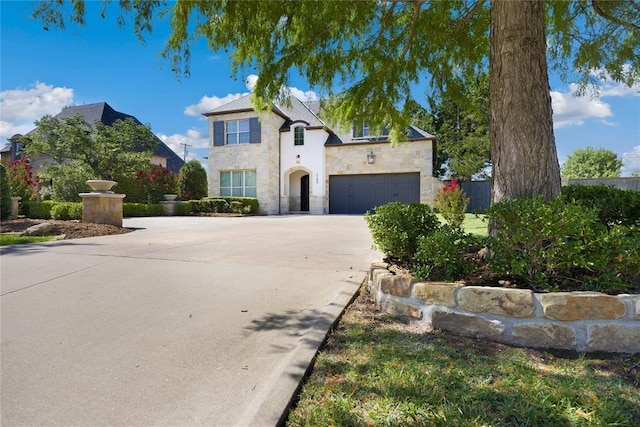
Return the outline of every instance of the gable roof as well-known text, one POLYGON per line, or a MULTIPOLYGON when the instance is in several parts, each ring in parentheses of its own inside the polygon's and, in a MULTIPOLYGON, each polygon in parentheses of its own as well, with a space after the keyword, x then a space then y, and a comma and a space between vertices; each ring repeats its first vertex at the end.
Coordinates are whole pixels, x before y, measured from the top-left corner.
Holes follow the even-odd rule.
MULTIPOLYGON (((142 125, 142 123, 134 116, 117 111, 105 102, 96 103, 83 105, 66 107, 54 117, 63 118, 67 118, 79 115, 88 123, 92 124, 98 121, 106 125, 111 125, 117 120, 125 120, 129 118, 133 120, 136 124, 142 125)), ((154 140, 158 143, 152 153, 156 156, 167 158, 167 167, 172 173, 177 174, 184 163, 185 162, 153 133, 154 140)), ((29 132, 30 133, 36 130, 35 129, 29 132)))
MULTIPOLYGON (((290 96, 288 104, 284 103, 273 105, 272 111, 285 119, 285 123, 281 126, 280 130, 288 130, 292 124, 301 121, 305 123, 310 127, 320 127, 325 129, 330 134, 324 145, 329 145, 344 144, 343 138, 350 142, 362 143, 377 142, 389 142, 388 136, 376 136, 369 138, 348 138, 347 135, 335 132, 326 125, 319 117, 322 111, 322 102, 318 100, 303 102, 294 96, 290 96)), ((251 94, 247 94, 203 114, 206 117, 226 114, 255 111, 251 102, 251 94)), ((435 136, 414 126, 410 126, 406 133, 407 141, 428 139, 434 140, 435 136)))

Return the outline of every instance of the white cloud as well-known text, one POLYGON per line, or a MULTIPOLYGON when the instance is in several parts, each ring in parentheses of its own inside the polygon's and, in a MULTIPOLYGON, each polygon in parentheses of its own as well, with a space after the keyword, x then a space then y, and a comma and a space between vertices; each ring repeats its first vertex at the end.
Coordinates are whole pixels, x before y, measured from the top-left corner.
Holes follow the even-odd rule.
MULTIPOLYGON (((586 96, 576 96, 577 85, 571 85, 568 92, 551 91, 554 127, 558 128, 575 125, 582 125, 587 119, 599 119, 603 120, 608 117, 612 117, 613 115, 610 105, 598 99, 586 96)), ((611 121, 605 124, 611 125, 611 121)))
POLYGON ((254 89, 258 79, 258 77, 259 76, 252 74, 248 76, 246 82, 245 82, 247 89, 249 89, 251 92, 254 89))
POLYGON ((247 94, 248 93, 236 93, 234 94, 229 94, 221 98, 216 96, 209 97, 205 95, 201 98, 199 103, 187 106, 184 111, 184 114, 190 116, 199 116, 220 106, 235 100, 247 94))
POLYGON ((0 92, 0 139, 5 140, 18 132, 23 134, 34 128, 33 122, 48 114, 54 115, 60 112, 64 106, 73 105, 74 94, 73 89, 62 87, 56 87, 37 81, 31 88, 8 90, 0 92))
MULTIPOLYGON (((636 96, 640 96, 640 82, 636 82, 630 87, 622 83, 614 81, 606 70, 596 69, 598 70, 592 70, 590 74, 594 77, 601 81, 597 89, 599 97, 615 97, 636 96)), ((632 72, 630 64, 626 64, 624 67, 624 74, 628 74, 632 72)))
POLYGON ((640 145, 631 148, 633 149, 629 152, 625 152, 622 156, 623 166, 621 170, 621 176, 630 176, 633 172, 640 173, 640 145))
POLYGON ((187 144, 186 148, 187 150, 187 161, 195 159, 199 159, 194 150, 197 149, 205 149, 209 147, 208 137, 195 129, 190 129, 184 134, 179 134, 167 135, 159 133, 156 136, 182 158, 183 157, 185 148, 184 144, 187 144))

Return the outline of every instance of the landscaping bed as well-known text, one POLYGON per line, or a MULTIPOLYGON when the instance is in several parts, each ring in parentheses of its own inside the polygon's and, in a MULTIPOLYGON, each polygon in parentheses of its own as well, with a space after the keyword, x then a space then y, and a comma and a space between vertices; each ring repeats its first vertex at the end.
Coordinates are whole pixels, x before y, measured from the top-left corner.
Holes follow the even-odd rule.
POLYGON ((20 233, 32 226, 44 223, 48 223, 52 224, 52 229, 45 235, 58 236, 64 236, 64 239, 71 239, 109 235, 125 234, 134 231, 131 229, 105 224, 84 223, 76 220, 50 220, 39 219, 22 218, 18 219, 4 220, 0 223, 0 233, 20 233))

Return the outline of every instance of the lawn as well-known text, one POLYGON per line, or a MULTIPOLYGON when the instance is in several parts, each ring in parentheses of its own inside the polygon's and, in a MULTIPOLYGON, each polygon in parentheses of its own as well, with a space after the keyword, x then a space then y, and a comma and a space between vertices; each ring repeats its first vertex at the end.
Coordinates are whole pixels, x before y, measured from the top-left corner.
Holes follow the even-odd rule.
POLYGON ((410 324, 406 324, 376 310, 368 301, 364 291, 348 309, 318 357, 311 375, 302 390, 297 405, 290 414, 287 426, 488 426, 594 426, 599 425, 640 426, 640 355, 590 355, 524 349, 437 332, 422 332, 410 324))
MULTIPOLYGON (((478 214, 466 213, 465 218, 462 224, 462 228, 465 232, 481 236, 486 236, 488 224, 486 215, 478 214)), ((446 224, 446 222, 440 213, 436 215, 442 224, 446 224)))
POLYGON ((6 246, 10 245, 23 244, 45 242, 51 240, 55 237, 53 236, 21 236, 17 234, 10 233, 6 234, 2 233, 4 234, 0 234, 0 246, 6 246))

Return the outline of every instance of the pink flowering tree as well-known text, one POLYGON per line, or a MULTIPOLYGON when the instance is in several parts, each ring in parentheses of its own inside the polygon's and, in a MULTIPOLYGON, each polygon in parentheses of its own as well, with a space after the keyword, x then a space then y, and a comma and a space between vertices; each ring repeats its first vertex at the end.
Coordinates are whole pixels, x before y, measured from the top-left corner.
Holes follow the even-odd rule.
POLYGON ((447 223, 454 228, 460 228, 464 218, 465 212, 469 202, 469 199, 465 196, 464 192, 460 186, 457 178, 448 183, 437 192, 435 200, 435 210, 442 215, 447 223))
POLYGON ((20 202, 25 203, 36 200, 38 192, 39 177, 35 173, 27 157, 10 162, 7 166, 7 173, 11 196, 17 196, 22 198, 20 202))

